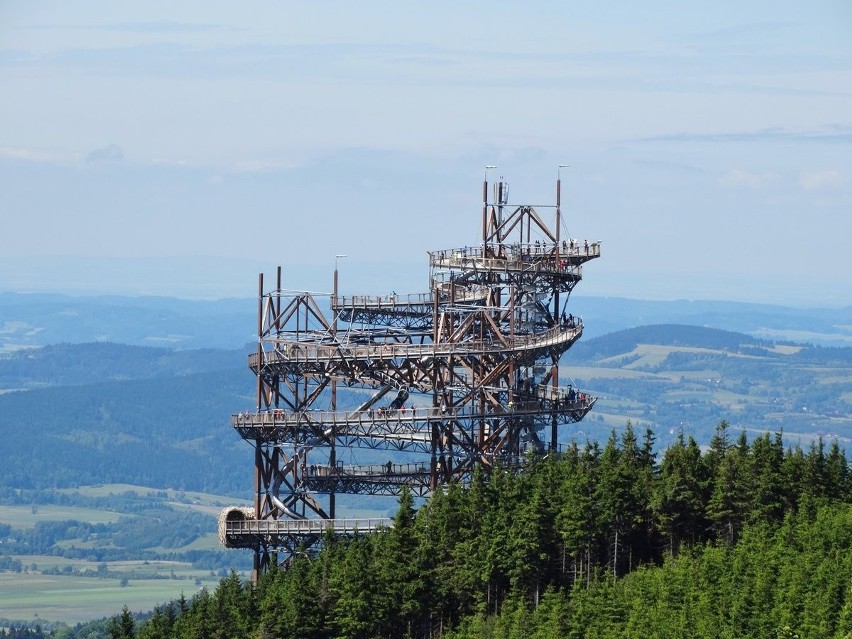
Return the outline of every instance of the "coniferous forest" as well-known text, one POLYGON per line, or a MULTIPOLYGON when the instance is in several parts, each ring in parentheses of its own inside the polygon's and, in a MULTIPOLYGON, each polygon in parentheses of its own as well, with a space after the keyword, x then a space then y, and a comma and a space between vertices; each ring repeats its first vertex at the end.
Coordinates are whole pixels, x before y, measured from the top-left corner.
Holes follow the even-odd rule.
POLYGON ((285 570, 271 570, 253 587, 234 574, 222 580, 216 590, 158 607, 144 622, 135 622, 127 611, 110 621, 109 636, 117 638, 296 638, 443 637, 450 639, 472 638, 749 637, 852 638, 852 487, 848 462, 838 444, 785 448, 781 436, 734 437, 722 421, 707 451, 683 435, 657 459, 651 430, 638 437, 629 424, 621 435, 614 433, 604 445, 571 446, 563 455, 534 458, 523 472, 494 471, 489 477, 478 475, 467 489, 452 485, 434 495, 416 513, 411 496, 403 493, 392 529, 348 540, 327 537, 318 556, 297 556, 285 570))

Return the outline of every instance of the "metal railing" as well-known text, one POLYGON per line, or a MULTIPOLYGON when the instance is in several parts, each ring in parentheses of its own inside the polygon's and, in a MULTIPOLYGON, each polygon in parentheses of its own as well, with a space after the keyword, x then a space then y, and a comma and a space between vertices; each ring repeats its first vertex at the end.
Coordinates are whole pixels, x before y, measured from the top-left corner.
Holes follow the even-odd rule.
MULTIPOLYGON (((333 309, 370 310, 404 310, 409 307, 431 307, 436 300, 433 292, 427 293, 392 294, 378 295, 340 295, 332 297, 332 305, 333 309)), ((463 287, 457 287, 454 296, 456 302, 477 301, 486 299, 487 289, 476 287, 471 288, 463 287)), ((450 287, 449 283, 443 283, 440 287, 438 300, 443 303, 450 299, 449 291, 450 287)))
POLYGON ((389 518, 346 518, 342 519, 290 519, 268 520, 241 520, 225 521, 224 530, 226 536, 249 536, 318 535, 328 530, 332 530, 337 533, 346 533, 369 532, 382 528, 388 528, 392 526, 393 520, 389 518))
POLYGON ((600 257, 601 253, 601 243, 584 241, 581 245, 572 240, 571 243, 553 244, 530 243, 509 245, 500 247, 498 255, 494 255, 494 248, 474 247, 467 247, 428 252, 430 267, 457 268, 472 268, 496 270, 543 270, 555 272, 572 272, 580 266, 576 261, 600 257))
POLYGON ((384 464, 379 464, 352 466, 337 465, 333 466, 311 465, 306 467, 307 478, 313 478, 359 477, 359 478, 418 475, 430 474, 431 470, 429 464, 417 463, 395 463, 389 462, 384 464))
POLYGON ((384 295, 344 295, 332 297, 332 306, 336 308, 379 309, 384 308, 393 309, 399 306, 431 306, 434 302, 434 296, 430 293, 400 294, 393 293, 384 295))
MULTIPOLYGON (((336 344, 318 344, 310 342, 298 342, 286 340, 274 340, 275 350, 263 351, 263 364, 271 364, 287 362, 300 363, 323 362, 344 359, 367 360, 386 360, 404 357, 446 357, 458 355, 541 349, 567 342, 572 342, 582 334, 582 322, 576 322, 569 326, 558 324, 542 332, 515 336, 507 339, 506 343, 492 339, 477 339, 460 342, 440 342, 428 344, 392 343, 354 345, 343 342, 336 344)), ((249 357, 249 366, 255 369, 258 365, 258 353, 251 353, 249 357)))
MULTIPOLYGON (((352 425, 388 422, 411 423, 424 422, 424 426, 436 421, 494 417, 512 413, 541 412, 543 402, 549 402, 557 405, 546 407, 553 410, 570 412, 586 410, 593 404, 596 398, 589 394, 569 387, 554 387, 547 385, 538 385, 532 393, 534 398, 530 399, 518 391, 516 398, 508 406, 493 406, 484 414, 471 407, 456 408, 411 406, 397 409, 383 408, 374 408, 358 411, 307 410, 297 412, 274 408, 253 412, 246 411, 232 415, 232 422, 235 427, 295 425, 307 422, 325 425, 352 425)), ((414 436, 423 434, 413 431, 399 435, 414 436)))

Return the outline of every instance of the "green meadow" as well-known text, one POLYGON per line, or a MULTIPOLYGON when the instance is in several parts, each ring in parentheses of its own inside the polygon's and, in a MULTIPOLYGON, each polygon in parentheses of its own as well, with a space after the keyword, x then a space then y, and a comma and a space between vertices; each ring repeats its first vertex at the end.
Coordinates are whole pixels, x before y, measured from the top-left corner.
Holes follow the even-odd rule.
MULTIPOLYGON (((69 624, 74 624, 113 615, 125 605, 132 611, 149 611, 156 605, 179 597, 183 593, 187 600, 204 585, 210 587, 218 583, 219 577, 200 571, 193 571, 186 565, 172 565, 166 572, 174 569, 176 577, 160 579, 129 579, 124 586, 121 579, 28 573, 0 572, 0 618, 35 621, 62 621, 69 624)), ((32 557, 44 561, 48 558, 32 557)), ((116 569, 110 564, 110 570, 116 569)))
POLYGON ((101 509, 94 505, 80 506, 34 503, 26 505, 0 505, 0 524, 11 526, 12 532, 8 538, 0 540, 0 555, 20 562, 21 570, 0 570, 0 619, 34 622, 59 621, 72 624, 114 615, 126 605, 133 612, 143 612, 183 595, 188 599, 202 587, 214 587, 226 572, 225 568, 194 567, 190 561, 179 560, 184 553, 219 556, 238 564, 247 556, 237 551, 224 551, 219 544, 216 529, 217 517, 223 505, 243 503, 227 496, 157 489, 127 484, 108 484, 51 491, 64 499, 77 496, 111 504, 114 509, 101 509), (57 538, 46 553, 7 552, 18 539, 34 532, 38 523, 74 521, 89 524, 119 525, 116 531, 146 527, 163 521, 163 537, 167 534, 164 512, 171 512, 171 530, 179 529, 186 516, 187 525, 208 522, 188 542, 178 546, 146 545, 116 546, 111 535, 92 534, 85 538, 57 538), (123 559, 98 561, 82 556, 100 550, 122 555, 123 559), (140 559, 145 556, 178 557, 178 560, 140 559))

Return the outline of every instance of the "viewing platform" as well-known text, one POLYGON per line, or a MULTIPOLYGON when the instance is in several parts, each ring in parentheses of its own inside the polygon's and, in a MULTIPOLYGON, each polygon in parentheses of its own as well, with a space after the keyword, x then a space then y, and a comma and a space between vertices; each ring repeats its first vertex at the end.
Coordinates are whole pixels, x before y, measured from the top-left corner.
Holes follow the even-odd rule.
POLYGON ((598 397, 569 388, 555 388, 541 385, 530 394, 520 394, 511 401, 511 406, 490 406, 485 414, 468 405, 459 409, 443 407, 421 407, 417 406, 394 409, 381 407, 358 411, 309 410, 296 412, 279 409, 240 413, 232 416, 232 425, 243 438, 295 443, 305 443, 319 432, 324 437, 331 437, 347 446, 429 453, 440 434, 443 425, 489 419, 555 417, 558 423, 568 424, 580 421, 592 408, 598 397))
POLYGON ((270 519, 260 520, 247 518, 244 509, 231 508, 224 510, 220 516, 219 527, 219 539, 226 548, 256 548, 264 544, 278 544, 282 538, 315 540, 328 530, 340 535, 351 535, 372 532, 379 529, 392 527, 394 520, 387 518, 299 519, 270 519))
POLYGON ((360 494, 379 495, 398 495, 403 486, 408 486, 414 495, 425 496, 431 487, 433 469, 429 463, 394 463, 389 461, 385 464, 380 464, 353 466, 309 466, 304 469, 303 484, 308 490, 317 493, 346 493, 354 491, 360 494))
MULTIPOLYGON (((433 313, 436 302, 442 306, 451 300, 450 283, 442 282, 437 285, 437 290, 426 293, 377 295, 337 295, 331 297, 331 309, 342 321, 352 323, 366 323, 394 325, 403 325, 414 328, 428 329, 433 325, 433 313)), ((488 289, 481 287, 460 286, 455 288, 452 297, 456 303, 483 304, 487 297, 488 289)))
MULTIPOLYGON (((395 293, 384 295, 338 295, 331 298, 332 309, 336 311, 347 310, 394 310, 400 312, 424 312, 431 315, 435 301, 434 291, 426 293, 402 294, 395 293)), ((472 303, 485 301, 488 292, 486 288, 479 287, 458 287, 455 293, 455 301, 472 303)), ((450 301, 449 284, 442 284, 438 292, 438 302, 442 304, 450 301)))
POLYGON ((429 265, 433 268, 511 273, 515 274, 532 273, 579 280, 582 274, 581 267, 587 261, 600 257, 601 251, 600 241, 591 243, 585 241, 581 244, 572 241, 559 244, 528 243, 478 247, 466 247, 429 252, 429 265))
POLYGON ((571 325, 559 324, 538 333, 517 335, 491 339, 470 339, 460 342, 443 342, 424 344, 389 342, 366 344, 349 344, 345 338, 336 343, 274 339, 264 341, 273 344, 275 349, 264 351, 261 356, 252 352, 247 359, 250 369, 257 371, 263 367, 294 366, 305 364, 326 364, 343 361, 360 361, 374 365, 379 362, 406 359, 422 360, 426 359, 489 355, 515 356, 519 360, 528 359, 532 360, 554 351, 561 353, 568 349, 582 334, 582 322, 575 322, 571 325))

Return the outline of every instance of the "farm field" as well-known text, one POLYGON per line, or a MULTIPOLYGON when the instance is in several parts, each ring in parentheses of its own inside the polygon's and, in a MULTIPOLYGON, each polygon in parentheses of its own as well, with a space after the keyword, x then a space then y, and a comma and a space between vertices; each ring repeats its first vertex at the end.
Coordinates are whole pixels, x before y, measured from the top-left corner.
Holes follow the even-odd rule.
POLYGON ((215 587, 230 565, 242 566, 241 575, 247 577, 244 566, 248 561, 248 554, 221 549, 215 527, 221 506, 243 501, 222 495, 157 489, 129 484, 108 484, 34 493, 30 504, 0 504, 0 523, 8 531, 0 536, 0 559, 13 562, 12 569, 0 571, 0 618, 18 622, 61 622, 74 624, 114 615, 126 604, 131 611, 142 612, 183 595, 188 599, 202 587, 215 587), (83 500, 83 505, 56 504, 52 501, 83 500), (49 542, 35 549, 46 533, 52 535, 49 542))
POLYGON ((94 524, 113 523, 127 514, 92 508, 70 506, 48 505, 0 505, 0 523, 8 524, 17 529, 26 529, 33 528, 38 522, 49 521, 74 520, 83 521, 94 524))
POLYGON ((148 611, 158 604, 178 598, 183 593, 187 600, 203 586, 214 587, 220 578, 203 571, 192 571, 187 565, 175 566, 176 579, 132 579, 123 587, 121 579, 113 578, 85 577, 70 575, 44 575, 40 573, 26 573, 0 572, 0 618, 36 621, 61 621, 70 625, 114 615, 125 605, 132 611, 148 611))
POLYGON ((151 496, 186 503, 202 503, 210 505, 232 505, 236 498, 195 491, 180 491, 173 489, 157 489, 149 487, 131 484, 113 484, 100 484, 93 486, 81 486, 74 488, 60 489, 56 492, 70 494, 75 493, 90 497, 104 497, 134 493, 142 497, 151 496))

